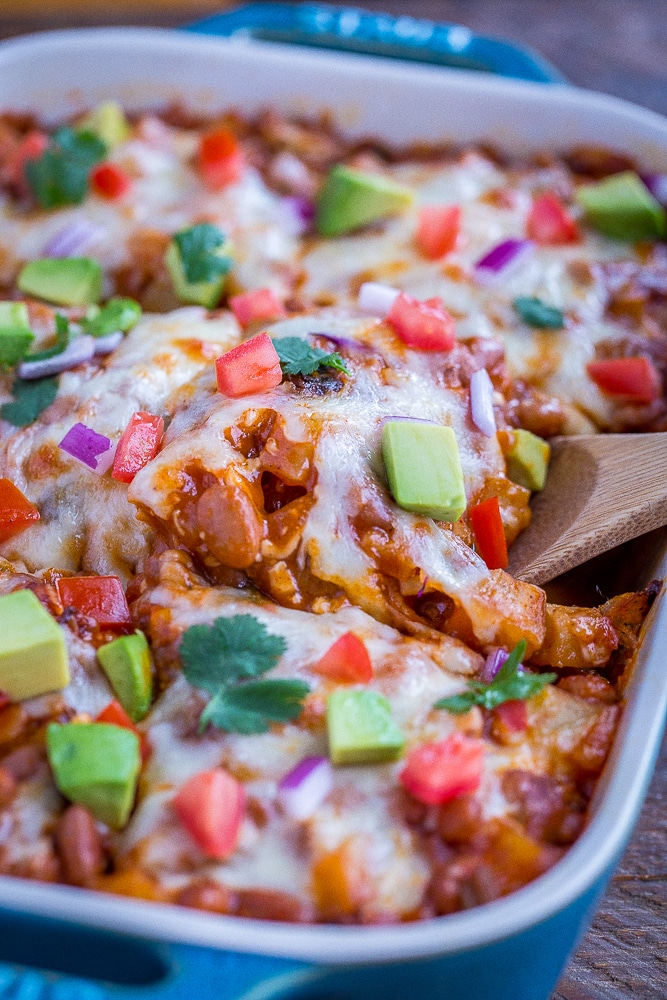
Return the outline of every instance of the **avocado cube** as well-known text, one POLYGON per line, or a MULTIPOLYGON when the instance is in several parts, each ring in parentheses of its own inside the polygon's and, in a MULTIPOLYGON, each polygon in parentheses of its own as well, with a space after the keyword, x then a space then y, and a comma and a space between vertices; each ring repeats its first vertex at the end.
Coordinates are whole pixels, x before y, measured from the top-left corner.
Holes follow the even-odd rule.
POLYGON ((17 701, 64 689, 70 683, 70 675, 67 648, 63 630, 30 590, 19 590, 0 597, 0 690, 9 696, 10 700, 17 701))
POLYGON ((591 224, 601 232, 609 237, 627 241, 649 240, 665 236, 667 232, 667 214, 665 210, 634 171, 627 171, 607 177, 599 182, 580 187, 576 194, 577 201, 582 205, 591 224))
POLYGON ((77 130, 91 132, 103 141, 109 151, 121 143, 129 139, 131 134, 131 128, 120 105, 113 101, 107 101, 99 104, 77 124, 77 130))
POLYGON ((547 473, 551 450, 547 441, 524 429, 516 429, 511 432, 510 441, 510 446, 505 455, 508 477, 514 482, 532 491, 538 491, 543 489, 546 482, 547 473))
POLYGON ((35 338, 30 327, 28 311, 25 303, 21 302, 3 301, 0 305, 0 365, 7 366, 13 366, 24 358, 35 338))
POLYGON ((316 215, 316 226, 320 235, 327 237, 339 236, 361 228, 369 224, 400 213, 413 203, 414 197, 412 190, 381 175, 368 173, 341 165, 332 168, 318 196, 316 215))
POLYGON ((133 806, 141 763, 139 736, 135 732, 119 726, 102 723, 76 723, 62 724, 52 723, 47 728, 47 752, 56 785, 65 797, 84 806, 98 819, 115 829, 125 827, 133 806))
POLYGON ((42 258, 32 261, 25 265, 19 274, 17 281, 19 289, 24 293, 62 306, 80 306, 96 304, 101 298, 103 274, 100 264, 91 258, 78 257, 66 258, 42 258))
POLYGON ((150 706, 152 695, 152 661, 147 641, 143 632, 137 631, 133 634, 119 637, 99 648, 97 653, 99 661, 120 703, 132 720, 136 722, 144 718, 150 706))
POLYGON ((355 765, 379 763, 395 760, 401 755, 405 742, 404 737, 393 718, 389 701, 378 693, 369 689, 354 688, 337 690, 330 695, 327 701, 327 723, 330 758, 335 765, 355 765))
POLYGON ((397 504, 403 509, 440 520, 452 522, 458 520, 466 508, 466 500, 463 476, 455 434, 451 428, 433 424, 398 419, 386 421, 382 431, 382 450, 390 491, 397 504))
MULTIPOLYGON (((221 299, 226 279, 226 274, 220 274, 211 281, 189 282, 186 276, 177 244, 172 240, 167 249, 165 256, 165 263, 171 277, 174 289, 179 300, 184 303, 199 305, 209 309, 215 308, 221 299)), ((220 253, 220 256, 225 256, 228 250, 224 253, 220 253)))

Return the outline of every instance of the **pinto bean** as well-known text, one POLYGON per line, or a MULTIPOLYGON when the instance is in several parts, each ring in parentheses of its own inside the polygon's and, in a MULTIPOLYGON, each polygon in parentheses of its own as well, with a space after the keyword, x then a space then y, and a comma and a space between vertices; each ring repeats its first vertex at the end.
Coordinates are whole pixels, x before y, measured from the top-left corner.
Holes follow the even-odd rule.
POLYGON ((229 914, 234 912, 237 903, 236 896, 230 889, 211 879, 202 879, 191 883, 179 893, 176 902, 180 905, 210 912, 229 914))
POLYGON ((13 777, 16 782, 20 782, 28 780, 34 776, 45 758, 43 750, 34 744, 28 744, 13 751, 5 757, 2 763, 2 768, 13 777))
POLYGON ((259 919, 296 923, 308 923, 314 921, 314 914, 311 906, 306 902, 293 895, 279 890, 259 889, 245 889, 238 892, 238 913, 243 916, 259 919))
POLYGON ((440 806, 438 814, 438 832, 444 841, 451 843, 463 843, 471 840, 481 825, 482 819, 481 805, 473 795, 462 795, 440 806))
POLYGON ((57 851, 60 857, 64 879, 71 884, 81 886, 89 885, 101 874, 105 866, 105 860, 100 835, 92 816, 83 806, 75 804, 68 807, 58 820, 55 831, 55 842, 57 851))
POLYGON ((199 499, 197 506, 197 522, 202 539, 209 550, 220 562, 235 569, 244 569, 249 567, 255 560, 259 552, 263 533, 263 524, 257 511, 249 497, 240 487, 217 484, 208 488, 199 499))

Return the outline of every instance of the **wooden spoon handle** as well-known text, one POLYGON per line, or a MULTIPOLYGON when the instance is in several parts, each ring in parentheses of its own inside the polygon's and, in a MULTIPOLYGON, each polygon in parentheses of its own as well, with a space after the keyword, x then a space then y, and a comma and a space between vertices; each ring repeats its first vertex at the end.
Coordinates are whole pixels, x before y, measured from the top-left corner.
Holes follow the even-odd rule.
POLYGON ((530 583, 541 584, 603 552, 659 526, 667 524, 667 432, 654 434, 594 435, 555 438, 552 442, 552 456, 546 488, 531 500, 532 521, 526 532, 519 537, 511 549, 509 572, 530 583))

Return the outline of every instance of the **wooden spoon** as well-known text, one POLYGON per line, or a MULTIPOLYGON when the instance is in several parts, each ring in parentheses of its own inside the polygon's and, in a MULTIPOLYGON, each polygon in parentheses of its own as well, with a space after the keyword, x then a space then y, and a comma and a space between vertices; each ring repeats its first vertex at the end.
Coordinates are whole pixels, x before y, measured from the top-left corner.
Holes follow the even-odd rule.
POLYGON ((530 583, 542 584, 597 555, 657 527, 667 524, 667 433, 654 433, 565 436, 552 439, 552 454, 546 486, 543 491, 534 495, 531 501, 532 520, 529 528, 519 536, 510 551, 509 573, 530 583))

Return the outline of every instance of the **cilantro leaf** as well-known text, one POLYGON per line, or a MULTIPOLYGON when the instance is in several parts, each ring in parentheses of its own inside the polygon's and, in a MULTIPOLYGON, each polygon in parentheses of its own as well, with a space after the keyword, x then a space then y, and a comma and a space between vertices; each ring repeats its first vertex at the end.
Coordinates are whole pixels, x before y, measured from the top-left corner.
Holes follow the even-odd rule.
POLYGON ((81 323, 84 333, 96 337, 103 337, 118 331, 126 332, 134 326, 140 319, 142 312, 141 306, 135 300, 128 298, 116 297, 111 299, 100 309, 96 311, 91 310, 88 316, 81 323))
POLYGON ((12 386, 13 401, 3 404, 0 408, 0 416, 16 427, 24 427, 33 423, 43 411, 47 407, 55 400, 58 390, 58 377, 51 377, 32 381, 16 379, 12 386))
POLYGON ((219 617, 210 625, 193 625, 184 632, 181 643, 180 652, 184 673, 190 683, 211 693, 217 692, 221 684, 233 683, 241 679, 259 676, 274 667, 286 648, 285 640, 279 636, 271 635, 253 615, 237 615, 228 618, 219 617))
POLYGON ((533 674, 519 669, 526 650, 526 640, 521 640, 514 648, 494 679, 488 684, 475 680, 468 681, 466 692, 450 697, 442 699, 434 704, 435 708, 447 710, 454 714, 462 714, 475 705, 488 709, 492 709, 509 700, 524 700, 538 693, 558 678, 556 673, 533 674))
POLYGON ((316 347, 312 347, 304 340, 298 337, 283 337, 274 339, 274 345, 279 357, 282 370, 285 375, 311 375, 322 367, 330 367, 349 375, 349 371, 340 355, 336 352, 328 353, 316 347))
POLYGON ((563 327, 565 322, 563 313, 555 307, 549 305, 535 297, 518 297, 513 302, 514 309, 525 323, 536 328, 551 329, 559 329, 563 327))
POLYGON ((202 713, 200 725, 201 730, 209 723, 224 731, 248 734, 267 732, 271 722, 288 722, 298 717, 302 710, 303 701, 309 691, 308 685, 301 680, 265 679, 247 682, 224 688, 213 697, 202 713))
POLYGON ((45 360, 56 356, 62 353, 67 347, 73 338, 68 319, 63 315, 58 313, 55 315, 56 337, 56 342, 54 346, 28 355, 25 360, 31 362, 45 360))
POLYGON ((41 156, 27 161, 25 168, 25 174, 34 197, 40 206, 48 209, 70 204, 78 204, 84 199, 88 189, 88 179, 92 167, 106 156, 107 148, 104 142, 92 132, 85 131, 77 132, 69 128, 60 128, 52 137, 48 147, 41 156))
POLYGON ((216 226, 210 223, 200 223, 175 234, 173 238, 177 248, 187 283, 211 282, 228 272, 232 266, 232 258, 227 255, 221 255, 219 251, 227 244, 226 235, 216 226))

